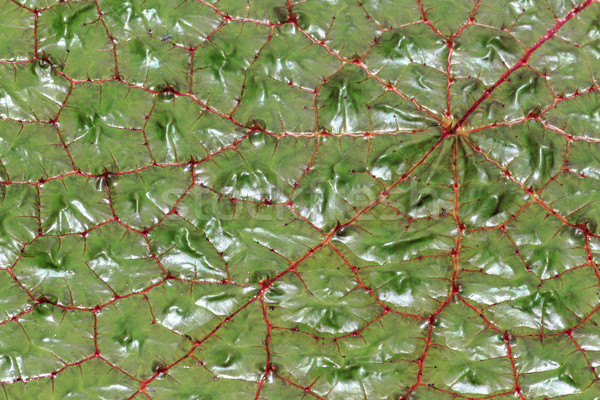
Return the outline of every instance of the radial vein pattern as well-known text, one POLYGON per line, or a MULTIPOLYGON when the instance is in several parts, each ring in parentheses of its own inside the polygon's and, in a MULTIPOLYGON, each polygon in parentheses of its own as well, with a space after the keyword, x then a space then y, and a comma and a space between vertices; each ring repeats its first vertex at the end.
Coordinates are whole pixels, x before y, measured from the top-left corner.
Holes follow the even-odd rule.
POLYGON ((600 231, 600 6, 597 0, 530 0, 131 0, 0 0, 0 379, 6 399, 400 399, 404 400, 487 399, 600 399, 597 368, 600 364, 600 231))

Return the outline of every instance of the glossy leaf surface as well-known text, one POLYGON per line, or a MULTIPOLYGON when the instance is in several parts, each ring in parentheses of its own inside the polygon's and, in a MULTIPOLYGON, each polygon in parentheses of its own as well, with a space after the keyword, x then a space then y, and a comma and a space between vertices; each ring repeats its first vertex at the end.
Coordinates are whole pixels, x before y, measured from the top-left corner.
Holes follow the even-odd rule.
POLYGON ((0 379, 6 399, 326 399, 331 400, 600 399, 600 270, 600 3, 590 0, 398 0, 246 0, 81 0, 0 0, 0 379))

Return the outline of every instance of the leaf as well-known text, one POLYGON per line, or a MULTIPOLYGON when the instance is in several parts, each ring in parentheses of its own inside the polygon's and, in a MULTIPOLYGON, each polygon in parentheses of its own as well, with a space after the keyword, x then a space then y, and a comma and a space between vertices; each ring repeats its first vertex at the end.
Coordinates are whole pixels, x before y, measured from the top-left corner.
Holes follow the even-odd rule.
POLYGON ((0 381, 6 399, 299 399, 355 400, 547 399, 600 399, 600 187, 600 3, 596 0, 315 0, 294 2, 282 0, 5 0, 0 18, 0 381))

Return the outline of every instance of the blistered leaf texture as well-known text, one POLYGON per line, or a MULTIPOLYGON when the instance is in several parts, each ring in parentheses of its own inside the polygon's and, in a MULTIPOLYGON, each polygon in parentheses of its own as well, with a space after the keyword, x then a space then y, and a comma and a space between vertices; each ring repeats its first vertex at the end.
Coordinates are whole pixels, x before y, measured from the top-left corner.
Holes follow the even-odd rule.
POLYGON ((0 0, 0 396, 8 400, 121 399, 173 400, 290 399, 366 400, 543 399, 599 400, 600 391, 600 1, 589 0, 0 0))

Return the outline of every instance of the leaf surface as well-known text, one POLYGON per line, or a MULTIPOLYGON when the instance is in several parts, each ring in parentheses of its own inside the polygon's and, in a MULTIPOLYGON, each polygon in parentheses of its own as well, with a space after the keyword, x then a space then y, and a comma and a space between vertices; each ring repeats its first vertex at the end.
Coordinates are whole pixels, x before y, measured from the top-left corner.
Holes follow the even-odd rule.
POLYGON ((400 0, 247 0, 80 0, 0 0, 0 265, 0 380, 6 399, 326 399, 331 400, 600 399, 600 319, 600 185, 600 3, 596 0, 400 0))

